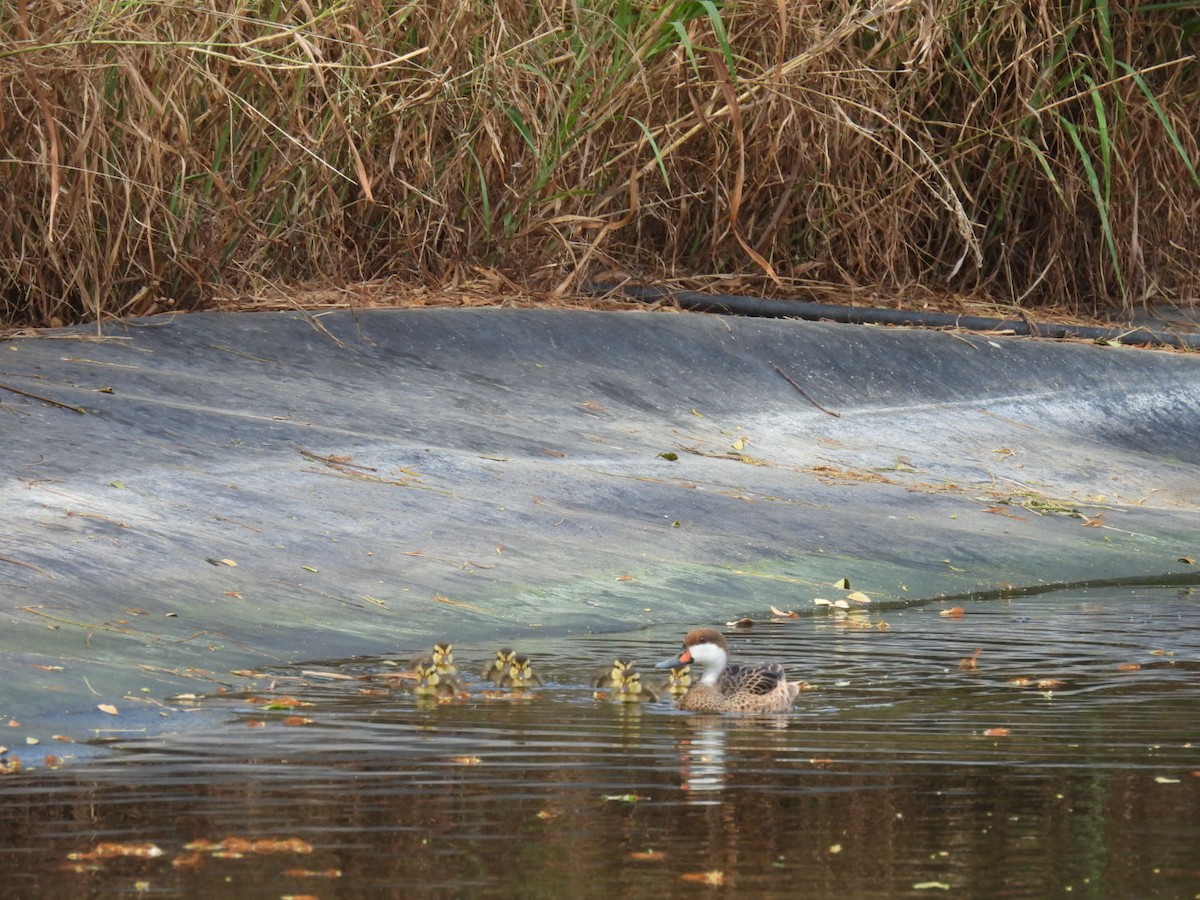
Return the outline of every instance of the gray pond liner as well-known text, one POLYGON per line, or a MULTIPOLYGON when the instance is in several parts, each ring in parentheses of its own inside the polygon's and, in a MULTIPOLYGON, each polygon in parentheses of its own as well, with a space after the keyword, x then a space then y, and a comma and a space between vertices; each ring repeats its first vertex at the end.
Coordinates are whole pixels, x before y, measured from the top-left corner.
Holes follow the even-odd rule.
POLYGON ((842 577, 879 607, 945 597, 1085 582, 1196 583, 1200 550, 1200 363, 1194 355, 968 334, 714 316, 489 309, 255 314, 195 314, 49 332, 0 344, 0 417, 5 475, 0 495, 0 661, 6 674, 0 714, 14 722, 3 743, 57 753, 51 734, 83 739, 184 729, 189 713, 167 697, 244 686, 239 671, 303 660, 414 652, 436 639, 475 642, 677 623, 684 626, 766 616, 771 605, 810 613, 814 598, 840 599, 842 577))

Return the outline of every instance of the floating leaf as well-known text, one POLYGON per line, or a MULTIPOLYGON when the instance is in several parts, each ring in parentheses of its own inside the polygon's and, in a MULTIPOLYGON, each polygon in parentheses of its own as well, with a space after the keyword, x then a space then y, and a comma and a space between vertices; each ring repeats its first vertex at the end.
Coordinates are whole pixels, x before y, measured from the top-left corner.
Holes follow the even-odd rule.
POLYGON ((744 449, 747 443, 743 437, 739 437, 737 440, 736 439, 730 447, 735 450, 740 451, 744 449))
POLYGON ((1117 670, 1125 672, 1132 671, 1138 671, 1143 667, 1138 663, 1124 663, 1117 665, 1117 670))
POLYGON ((966 670, 976 670, 978 667, 978 659, 982 652, 982 648, 977 648, 974 652, 971 657, 965 658, 960 658, 959 663, 959 668, 966 670))
MULTIPOLYGON (((313 705, 293 697, 280 697, 268 700, 260 707, 267 710, 286 710, 304 706, 313 705)), ((251 702, 257 704, 262 702, 261 698, 251 698, 251 702)))
POLYGON ((783 611, 772 605, 769 609, 774 616, 785 619, 794 619, 799 617, 798 613, 794 611, 783 611))
POLYGON ((1194 558, 1187 556, 1180 556, 1177 561, 1189 565, 1193 565, 1195 562, 1194 558))
POLYGON ((619 582, 629 582, 636 581, 636 579, 633 575, 625 574, 620 576, 616 580, 619 582))
POLYGON ((115 716, 118 715, 118 710, 113 704, 100 704, 96 707, 104 713, 115 716))
POLYGON ((320 878, 331 879, 343 877, 341 869, 331 868, 324 870, 290 869, 283 871, 284 876, 302 878, 320 878))
POLYGON ((313 723, 313 719, 303 716, 294 715, 290 716, 287 716, 282 719, 282 725, 293 727, 305 726, 313 723))
POLYGON ((847 595, 846 599, 847 599, 856 603, 865 604, 869 604, 871 601, 868 595, 860 591, 853 591, 847 595))
POLYGON ((96 860, 126 857, 145 858, 155 858, 163 855, 163 851, 156 845, 152 843, 133 843, 101 842, 94 847, 92 851, 71 853, 66 857, 71 860, 96 860))
POLYGON ((711 870, 706 872, 688 873, 681 874, 680 878, 685 881, 696 883, 700 883, 713 886, 720 886, 724 884, 724 876, 722 870, 711 870))
POLYGON ((449 761, 456 764, 472 766, 479 765, 483 760, 477 756, 456 756, 450 758, 449 761))
POLYGON ((634 803, 651 799, 650 797, 633 793, 625 793, 627 794, 605 795, 601 796, 603 800, 611 802, 617 802, 634 803))
POLYGON ((989 737, 1005 737, 1011 735, 1011 729, 1006 727, 996 727, 987 729, 983 733, 983 735, 989 737))
POLYGON ((676 453, 669 451, 665 451, 657 454, 656 458, 660 458, 667 461, 676 462, 679 458, 676 453))
POLYGON ((666 855, 664 851, 654 850, 648 850, 644 851, 635 851, 630 853, 630 859, 638 861, 661 861, 665 859, 666 855))
POLYGON ((743 618, 725 623, 727 626, 739 628, 748 628, 756 625, 755 620, 749 617, 743 617, 743 618))
POLYGON ((950 618, 961 618, 965 615, 964 610, 961 606, 956 606, 949 609, 941 610, 938 616, 950 618))
POLYGON ((1178 784, 1181 780, 1176 778, 1172 778, 1164 776, 1158 776, 1155 778, 1155 782, 1161 784, 1178 784))
POLYGON ((850 590, 850 582, 848 578, 844 577, 833 583, 833 587, 843 590, 850 590))
POLYGON ((536 812, 536 817, 541 820, 550 821, 557 818, 557 813, 551 812, 553 811, 543 809, 536 812))
POLYGON ((930 890, 935 889, 949 891, 950 889, 950 885, 946 883, 934 881, 916 883, 912 886, 914 890, 930 890))
POLYGON ((317 568, 307 565, 302 565, 299 567, 303 570, 313 573, 319 573, 319 570, 317 568))

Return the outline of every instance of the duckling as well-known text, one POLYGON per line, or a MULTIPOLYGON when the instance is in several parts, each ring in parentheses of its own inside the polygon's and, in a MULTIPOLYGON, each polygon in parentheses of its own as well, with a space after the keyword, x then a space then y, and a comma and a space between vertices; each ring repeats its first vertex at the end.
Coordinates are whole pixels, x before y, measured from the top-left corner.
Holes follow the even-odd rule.
POLYGON ((447 675, 445 674, 455 675, 459 673, 454 661, 453 648, 451 642, 441 642, 434 645, 432 653, 432 660, 440 674, 447 675))
POLYGON ((697 664, 701 670, 701 679, 676 701, 679 709, 705 712, 736 712, 773 713, 789 711, 801 685, 788 682, 782 666, 775 664, 749 665, 728 665, 727 642, 721 633, 711 627, 691 630, 685 637, 681 653, 657 664, 656 668, 674 668, 681 664, 697 664))
POLYGON ((640 673, 635 671, 626 671, 621 677, 619 685, 613 688, 609 694, 609 699, 614 702, 623 703, 653 702, 658 699, 657 694, 648 686, 642 683, 640 673))
POLYGON ((420 697, 428 697, 437 699, 448 698, 455 698, 463 692, 457 680, 453 674, 439 672, 436 662, 431 658, 426 658, 416 662, 413 667, 417 680, 412 692, 420 697))
POLYGON ((482 677, 498 684, 511 665, 516 655, 514 650, 507 648, 497 650, 495 659, 489 662, 482 673, 482 677))
POLYGON ((594 679, 593 686, 598 689, 619 689, 626 674, 632 671, 635 665, 633 660, 618 657, 613 659, 610 669, 594 679))
POLYGON ((432 655, 421 655, 410 661, 409 668, 415 670, 417 666, 425 662, 432 662, 437 668, 438 674, 449 675, 458 675, 458 670, 454 663, 452 643, 446 642, 441 642, 434 645, 432 649, 432 655))
POLYGON ((666 692, 677 696, 687 693, 692 684, 692 679, 689 665, 681 665, 677 664, 669 669, 665 688, 666 692))
POLYGON ((539 675, 533 670, 530 658, 524 655, 515 655, 506 670, 501 674, 496 682, 501 687, 526 688, 536 684, 545 684, 539 675))

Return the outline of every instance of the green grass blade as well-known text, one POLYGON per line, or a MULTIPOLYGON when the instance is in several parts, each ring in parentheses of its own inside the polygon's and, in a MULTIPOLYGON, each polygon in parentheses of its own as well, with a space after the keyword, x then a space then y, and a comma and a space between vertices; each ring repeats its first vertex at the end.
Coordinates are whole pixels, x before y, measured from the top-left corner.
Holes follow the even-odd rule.
POLYGON ((1095 202, 1106 246, 1112 263, 1114 274, 1124 294, 1124 280, 1120 265, 1119 257, 1109 215, 1109 207, 1104 198, 1102 187, 1091 156, 1083 142, 1077 126, 1061 115, 1058 118, 1061 126, 1071 139, 1082 164, 1095 202))
POLYGON ((1194 162, 1190 157, 1170 119, 1161 105, 1158 99, 1142 75, 1126 63, 1118 60, 1118 65, 1129 73, 1132 77, 1134 82, 1145 96, 1163 127, 1172 146, 1184 164, 1192 178, 1193 183, 1200 187, 1200 177, 1194 162))

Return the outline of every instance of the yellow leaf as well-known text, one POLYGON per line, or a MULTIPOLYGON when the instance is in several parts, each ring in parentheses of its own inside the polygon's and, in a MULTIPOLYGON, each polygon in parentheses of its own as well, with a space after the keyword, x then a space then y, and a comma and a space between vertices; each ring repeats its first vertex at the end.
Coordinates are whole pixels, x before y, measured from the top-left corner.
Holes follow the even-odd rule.
POLYGON ((847 595, 847 599, 857 603, 867 604, 871 602, 869 596, 860 591, 853 591, 847 595))
POLYGON ((743 450, 746 445, 745 438, 740 437, 731 445, 732 449, 740 451, 743 450))
POLYGON ((99 704, 97 708, 101 711, 111 715, 118 715, 118 710, 113 704, 99 704))

